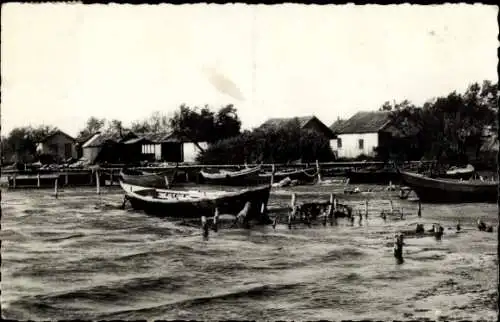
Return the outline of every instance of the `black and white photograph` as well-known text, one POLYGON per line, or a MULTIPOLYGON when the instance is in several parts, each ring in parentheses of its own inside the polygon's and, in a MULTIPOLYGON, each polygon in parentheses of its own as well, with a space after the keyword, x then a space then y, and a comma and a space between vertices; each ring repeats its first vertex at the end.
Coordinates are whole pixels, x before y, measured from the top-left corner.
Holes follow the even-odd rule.
POLYGON ((497 321, 499 281, 498 60, 499 37, 498 6, 479 4, 402 5, 206 4, 85 4, 77 2, 8 3, 2 4, 1 17, 1 277, 1 318, 22 321, 190 320, 203 321, 237 320, 264 321, 497 321))

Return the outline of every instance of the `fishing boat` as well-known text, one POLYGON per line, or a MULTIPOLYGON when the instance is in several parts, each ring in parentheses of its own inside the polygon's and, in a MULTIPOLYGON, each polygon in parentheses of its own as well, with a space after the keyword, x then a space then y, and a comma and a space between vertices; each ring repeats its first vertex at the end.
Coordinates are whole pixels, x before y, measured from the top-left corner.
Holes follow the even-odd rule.
POLYGON ((204 216, 213 216, 216 208, 217 208, 220 214, 238 214, 250 201, 250 207, 247 214, 249 218, 262 216, 265 209, 266 209, 270 193, 270 185, 261 186, 233 191, 217 191, 175 190, 142 187, 128 184, 120 180, 120 184, 125 193, 125 197, 130 203, 135 210, 142 210, 149 214, 165 217, 190 218, 194 218, 204 216))
POLYGON ((126 169, 122 169, 120 173, 120 177, 123 182, 137 186, 151 188, 169 188, 172 184, 174 178, 178 168, 174 168, 164 171, 155 173, 139 170, 126 169))
MULTIPOLYGON (((274 173, 274 182, 280 181, 288 177, 292 180, 297 180, 303 182, 311 182, 317 178, 317 173, 316 168, 309 168, 307 169, 299 169, 285 170, 279 171, 274 173)), ((259 178, 264 181, 265 180, 270 181, 272 174, 271 172, 259 174, 259 178)))
POLYGON ((204 182, 209 184, 226 185, 243 186, 256 181, 255 179, 258 178, 258 175, 261 170, 261 165, 254 167, 246 167, 245 169, 234 171, 230 171, 222 169, 213 169, 215 170, 202 169, 200 172, 201 177, 204 182))
POLYGON ((469 164, 465 167, 452 167, 446 171, 442 177, 446 178, 459 179, 467 180, 474 176, 475 172, 475 170, 473 166, 469 164))
POLYGON ((408 172, 398 170, 404 183, 410 187, 417 195, 421 201, 432 203, 449 203, 488 202, 497 202, 498 196, 498 181, 490 181, 470 180, 466 181, 453 179, 431 178, 424 175, 408 172))
POLYGON ((384 168, 382 169, 364 169, 350 170, 346 171, 346 176, 349 180, 350 183, 361 183, 384 184, 388 184, 389 182, 396 183, 400 178, 396 170, 388 168, 384 168))

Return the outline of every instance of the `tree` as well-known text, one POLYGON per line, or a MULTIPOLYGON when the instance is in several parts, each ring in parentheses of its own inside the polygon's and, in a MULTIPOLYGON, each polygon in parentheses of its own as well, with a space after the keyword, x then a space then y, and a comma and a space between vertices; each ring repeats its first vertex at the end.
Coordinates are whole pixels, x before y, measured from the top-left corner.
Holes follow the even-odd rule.
POLYGON ((485 81, 482 86, 476 83, 470 85, 463 95, 453 92, 446 96, 427 101, 420 109, 407 101, 396 104, 391 116, 392 123, 402 135, 400 148, 408 153, 408 149, 413 148, 419 150, 423 157, 444 162, 462 163, 469 162, 469 158, 474 155, 477 159, 482 142, 482 134, 485 127, 490 126, 496 128, 496 124, 498 92, 492 82, 485 81), (412 145, 407 144, 412 141, 412 145))
POLYGON ((163 132, 167 132, 170 130, 170 126, 168 117, 157 111, 152 113, 150 117, 141 121, 136 121, 132 123, 131 130, 135 133, 146 133, 151 132, 156 133, 163 132))
POLYGON ((191 108, 182 103, 179 109, 170 120, 170 127, 174 135, 188 139, 198 146, 201 151, 205 150, 199 146, 197 142, 207 142, 212 144, 220 140, 236 136, 240 133, 240 129, 241 123, 237 115, 237 112, 233 105, 228 105, 220 109, 216 114, 210 110, 208 106, 201 108, 196 107, 191 108))
POLYGON ((24 127, 14 128, 9 134, 7 138, 2 138, 2 145, 3 153, 7 152, 10 154, 4 154, 6 161, 11 161, 25 163, 33 162, 38 158, 37 149, 37 143, 43 140, 44 138, 58 130, 58 128, 50 126, 45 126, 32 127, 24 127))
POLYGON ((99 119, 95 117, 90 117, 87 121, 85 125, 84 129, 81 130, 78 135, 77 138, 79 140, 85 139, 94 134, 97 132, 101 131, 104 127, 106 123, 106 119, 99 119))
POLYGON ((236 108, 231 104, 221 108, 214 116, 214 121, 215 139, 219 140, 236 136, 240 134, 241 122, 238 117, 236 108))
POLYGON ((392 106, 389 101, 386 101, 379 109, 379 111, 390 111, 392 110, 392 106))
POLYGON ((122 121, 116 119, 112 119, 114 120, 109 121, 105 130, 104 131, 105 133, 110 134, 116 134, 121 136, 122 135, 124 130, 127 130, 123 128, 122 121))
POLYGON ((245 131, 239 135, 227 138, 210 145, 208 149, 199 155, 198 161, 208 164, 221 163, 225 163, 240 164, 245 162, 250 163, 258 163, 262 162, 275 163, 289 163, 300 159, 302 162, 312 162, 316 160, 325 161, 331 161, 334 157, 329 144, 329 139, 314 131, 305 129, 301 129, 298 119, 295 119, 281 127, 258 128, 252 131, 245 131))

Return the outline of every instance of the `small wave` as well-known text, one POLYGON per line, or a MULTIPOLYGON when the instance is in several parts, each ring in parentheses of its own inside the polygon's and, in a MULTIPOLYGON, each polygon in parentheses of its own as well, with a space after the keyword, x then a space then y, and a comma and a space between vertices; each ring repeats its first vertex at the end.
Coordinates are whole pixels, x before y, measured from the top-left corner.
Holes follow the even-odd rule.
POLYGON ((28 302, 37 303, 44 303, 47 305, 52 305, 56 304, 60 305, 65 302, 83 301, 101 303, 114 303, 127 300, 137 295, 145 295, 142 293, 155 291, 168 292, 173 292, 183 287, 187 281, 187 277, 178 277, 165 276, 161 277, 138 277, 130 279, 116 281, 103 285, 97 285, 89 288, 85 288, 74 290, 64 291, 56 293, 40 295, 36 295, 30 298, 28 302))
POLYGON ((227 292, 198 297, 182 299, 178 301, 164 304, 160 304, 155 306, 129 310, 125 310, 112 313, 105 316, 100 316, 99 319, 115 319, 124 318, 128 319, 137 318, 145 316, 158 315, 164 316, 165 313, 171 313, 172 310, 187 310, 194 307, 198 309, 200 305, 210 305, 215 303, 232 301, 236 300, 253 299, 253 300, 275 296, 295 291, 298 288, 302 287, 302 283, 290 283, 292 284, 256 285, 245 288, 240 288, 227 292))
POLYGON ((66 240, 83 237, 87 236, 86 235, 82 233, 78 233, 76 234, 72 234, 65 236, 58 237, 46 239, 46 241, 50 242, 54 242, 66 240))
POLYGON ((23 213, 28 214, 44 214, 48 212, 46 209, 25 209, 23 212, 23 213))
POLYGON ((365 256, 365 253, 356 248, 352 248, 342 247, 344 248, 335 249, 328 252, 323 258, 323 260, 328 261, 333 261, 343 259, 343 260, 350 259, 358 259, 361 257, 365 256))

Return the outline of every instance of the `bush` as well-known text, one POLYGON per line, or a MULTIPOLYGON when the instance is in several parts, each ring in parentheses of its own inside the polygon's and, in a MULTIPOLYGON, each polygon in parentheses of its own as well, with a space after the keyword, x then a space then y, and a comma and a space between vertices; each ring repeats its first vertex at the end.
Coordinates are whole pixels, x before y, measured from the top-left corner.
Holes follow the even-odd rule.
POLYGON ((253 131, 246 131, 238 136, 219 141, 213 144, 197 157, 197 161, 204 164, 232 164, 253 163, 288 163, 296 161, 300 159, 302 162, 327 161, 332 161, 334 156, 329 143, 329 139, 320 134, 310 130, 301 129, 298 125, 293 123, 282 128, 257 129, 253 131))

